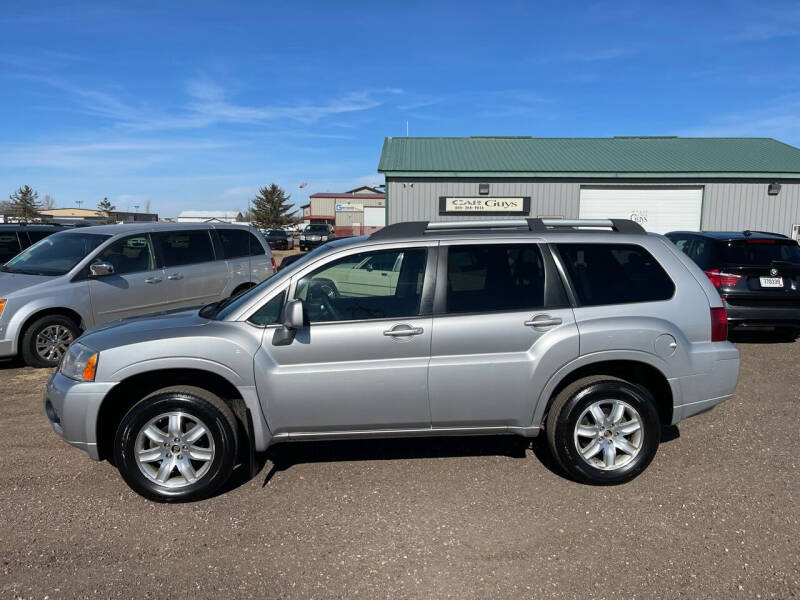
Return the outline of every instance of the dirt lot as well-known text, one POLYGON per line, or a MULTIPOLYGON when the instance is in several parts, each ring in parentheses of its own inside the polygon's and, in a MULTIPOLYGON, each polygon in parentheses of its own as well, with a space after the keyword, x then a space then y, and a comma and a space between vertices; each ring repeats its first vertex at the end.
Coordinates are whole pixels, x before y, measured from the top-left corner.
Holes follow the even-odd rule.
POLYGON ((652 466, 633 483, 600 489, 571 483, 554 469, 539 438, 531 449, 514 437, 295 444, 274 447, 264 468, 253 481, 236 481, 227 492, 211 500, 185 505, 158 505, 130 493, 110 464, 90 462, 81 451, 66 446, 52 433, 42 413, 40 395, 48 373, 0 363, 3 396, 0 405, 0 594, 4 597, 60 598, 95 597, 204 598, 305 597, 604 598, 797 598, 800 594, 800 343, 741 343, 743 370, 735 399, 663 433, 665 440, 652 466))

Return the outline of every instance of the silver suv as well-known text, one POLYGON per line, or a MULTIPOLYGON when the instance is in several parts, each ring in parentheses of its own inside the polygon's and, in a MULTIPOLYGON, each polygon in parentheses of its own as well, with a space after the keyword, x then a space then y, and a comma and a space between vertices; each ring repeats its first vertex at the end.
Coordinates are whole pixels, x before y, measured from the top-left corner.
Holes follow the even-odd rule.
POLYGON ((644 470, 656 454, 661 427, 709 409, 732 396, 739 372, 739 351, 727 341, 725 314, 719 295, 702 271, 668 240, 629 221, 529 220, 491 222, 403 223, 384 228, 370 236, 337 240, 317 249, 245 294, 195 310, 134 319, 88 331, 72 346, 45 389, 45 411, 57 434, 95 459, 110 459, 133 490, 154 500, 186 500, 210 495, 224 483, 237 463, 254 466, 253 455, 280 441, 426 435, 513 434, 532 437, 544 431, 557 461, 578 481, 603 484, 625 482, 644 470))
POLYGON ((243 291, 266 279, 277 270, 264 237, 253 228, 223 224, 165 224, 147 223, 71 229, 46 237, 25 250, 0 268, 0 358, 21 354, 28 366, 56 367, 68 346, 86 328, 130 316, 202 305, 243 291))

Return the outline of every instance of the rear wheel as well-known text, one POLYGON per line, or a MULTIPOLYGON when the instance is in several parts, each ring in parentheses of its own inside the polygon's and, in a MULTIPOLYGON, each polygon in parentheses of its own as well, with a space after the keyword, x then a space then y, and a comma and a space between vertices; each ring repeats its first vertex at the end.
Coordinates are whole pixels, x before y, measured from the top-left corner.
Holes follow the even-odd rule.
POLYGON ((42 317, 33 322, 25 331, 21 341, 21 353, 24 361, 28 366, 41 368, 56 367, 67 350, 68 346, 80 335, 80 328, 73 320, 66 316, 57 314, 42 317))
POLYGON ((631 480, 647 467, 655 455, 660 439, 660 423, 652 395, 643 388, 618 378, 603 375, 584 378, 569 385, 558 394, 550 410, 546 423, 548 442, 554 456, 564 469, 578 481, 595 484, 616 484, 631 480))
POLYGON ((220 398, 201 388, 181 386, 162 389, 144 398, 124 416, 117 431, 115 442, 115 463, 127 484, 140 495, 156 501, 185 501, 209 497, 229 479, 237 454, 237 423, 232 411, 220 398))

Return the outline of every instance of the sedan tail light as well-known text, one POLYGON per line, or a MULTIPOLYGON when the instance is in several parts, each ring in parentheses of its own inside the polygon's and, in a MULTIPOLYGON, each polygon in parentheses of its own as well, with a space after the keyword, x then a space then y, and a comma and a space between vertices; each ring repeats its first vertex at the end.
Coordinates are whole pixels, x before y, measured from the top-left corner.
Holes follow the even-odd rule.
POLYGON ((711 341, 713 342, 726 341, 728 336, 728 321, 726 309, 723 307, 713 307, 710 309, 711 323, 711 341))
POLYGON ((733 287, 738 283, 742 276, 738 274, 727 273, 723 272, 718 269, 713 269, 709 270, 706 270, 705 273, 716 288, 729 287, 733 287))

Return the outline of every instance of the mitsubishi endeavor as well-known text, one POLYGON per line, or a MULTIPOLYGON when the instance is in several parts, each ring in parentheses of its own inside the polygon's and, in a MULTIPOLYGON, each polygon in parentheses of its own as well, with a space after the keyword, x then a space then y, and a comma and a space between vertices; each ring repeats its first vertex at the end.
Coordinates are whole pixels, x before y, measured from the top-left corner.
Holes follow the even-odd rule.
POLYGON ((132 489, 153 501, 182 501, 210 496, 226 482, 236 464, 255 465, 254 455, 279 442, 344 438, 489 434, 546 435, 552 453, 571 478, 590 484, 614 484, 631 480, 650 464, 659 444, 662 427, 710 409, 732 396, 739 373, 739 352, 727 339, 727 318, 719 294, 701 269, 662 235, 648 234, 632 220, 523 220, 393 224, 368 236, 331 241, 242 295, 192 310, 131 319, 90 329, 72 344, 45 389, 44 408, 52 427, 65 441, 86 451, 91 458, 111 460, 132 489))

